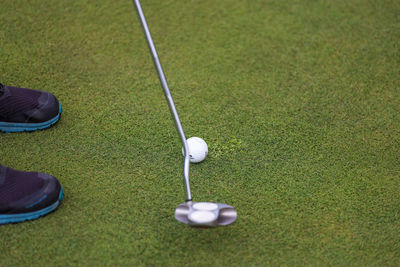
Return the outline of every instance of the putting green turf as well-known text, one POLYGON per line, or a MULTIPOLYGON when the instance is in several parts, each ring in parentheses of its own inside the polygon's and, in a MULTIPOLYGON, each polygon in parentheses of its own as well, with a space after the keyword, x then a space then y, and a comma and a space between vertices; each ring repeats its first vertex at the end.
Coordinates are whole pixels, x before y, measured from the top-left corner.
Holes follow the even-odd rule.
POLYGON ((143 0, 142 4, 187 136, 201 136, 208 142, 210 152, 206 162, 191 167, 192 193, 196 201, 226 202, 237 208, 239 218, 234 225, 209 230, 189 228, 173 219, 174 208, 184 200, 181 147, 138 20, 130 1, 4 1, 0 2, 0 81, 5 84, 41 89, 54 93, 63 104, 64 112, 61 121, 49 130, 18 134, 0 134, 0 163, 16 169, 41 171, 57 176, 65 188, 65 200, 55 213, 35 221, 0 227, 0 266, 117 265, 200 266, 275 265, 400 266, 400 53, 400 2, 393 0, 294 0, 290 1, 272 0, 167 1, 143 0))

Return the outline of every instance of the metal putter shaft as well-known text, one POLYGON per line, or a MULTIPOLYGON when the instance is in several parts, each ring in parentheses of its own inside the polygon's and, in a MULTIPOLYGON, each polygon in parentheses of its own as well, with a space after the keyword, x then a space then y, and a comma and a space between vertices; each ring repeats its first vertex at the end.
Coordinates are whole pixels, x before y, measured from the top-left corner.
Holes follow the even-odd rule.
POLYGON ((190 189, 189 172, 190 160, 188 143, 187 143, 184 131, 182 126, 172 97, 153 41, 139 0, 133 0, 139 18, 156 68, 158 73, 159 78, 172 115, 174 119, 176 128, 180 136, 184 151, 184 181, 186 192, 186 202, 177 206, 175 213, 175 218, 180 222, 194 226, 213 227, 227 225, 233 223, 237 218, 236 210, 231 206, 222 203, 200 202, 193 202, 190 189))
POLYGON ((184 177, 186 192, 186 201, 191 201, 192 200, 190 188, 189 177, 189 169, 190 157, 188 151, 188 146, 183 128, 181 123, 172 97, 169 89, 167 81, 165 76, 153 41, 139 0, 134 0, 134 2, 145 36, 150 50, 152 55, 155 66, 157 70, 160 81, 164 91, 165 96, 167 100, 169 107, 174 119, 176 128, 180 136, 181 140, 184 150, 185 157, 184 162, 184 177))

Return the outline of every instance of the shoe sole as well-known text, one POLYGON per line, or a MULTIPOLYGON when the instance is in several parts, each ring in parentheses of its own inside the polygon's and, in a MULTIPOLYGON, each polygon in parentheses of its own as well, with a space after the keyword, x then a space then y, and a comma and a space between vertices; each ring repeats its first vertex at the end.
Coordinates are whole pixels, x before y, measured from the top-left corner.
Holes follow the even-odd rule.
POLYGON ((56 210, 63 198, 64 194, 64 191, 62 186, 61 189, 58 200, 53 204, 43 209, 37 211, 26 213, 14 214, 0 215, 0 225, 2 224, 17 223, 36 219, 43 216, 47 215, 52 212, 56 210))
POLYGON ((56 123, 57 123, 60 118, 62 111, 62 107, 60 102, 59 107, 59 114, 53 118, 45 122, 39 123, 18 123, 0 122, 0 131, 5 132, 3 133, 8 133, 25 132, 25 131, 29 132, 38 130, 42 130, 50 127, 56 123))

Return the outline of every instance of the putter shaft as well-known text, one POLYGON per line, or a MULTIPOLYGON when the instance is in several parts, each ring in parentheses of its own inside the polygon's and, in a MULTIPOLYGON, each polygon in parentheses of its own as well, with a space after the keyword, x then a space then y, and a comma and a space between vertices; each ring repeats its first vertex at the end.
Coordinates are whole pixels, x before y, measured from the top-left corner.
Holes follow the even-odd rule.
POLYGON ((153 61, 157 70, 160 81, 172 115, 174 119, 176 128, 180 136, 181 140, 184 150, 185 157, 184 162, 184 180, 186 192, 186 201, 191 201, 192 200, 190 188, 189 175, 189 171, 190 159, 188 151, 188 146, 183 128, 178 115, 174 102, 169 89, 168 84, 161 65, 157 52, 150 33, 141 5, 139 0, 133 0, 135 6, 146 38, 149 48, 153 58, 153 61))

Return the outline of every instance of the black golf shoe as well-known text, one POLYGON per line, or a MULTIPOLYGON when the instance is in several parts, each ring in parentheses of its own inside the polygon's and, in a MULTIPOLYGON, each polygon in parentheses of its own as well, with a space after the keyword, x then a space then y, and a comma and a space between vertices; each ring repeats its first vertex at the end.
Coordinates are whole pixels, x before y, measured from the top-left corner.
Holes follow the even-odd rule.
POLYGON ((7 132, 14 132, 33 131, 48 128, 57 122, 60 118, 62 110, 61 105, 54 95, 43 91, 29 89, 2 85, 0 83, 0 131, 7 132))

